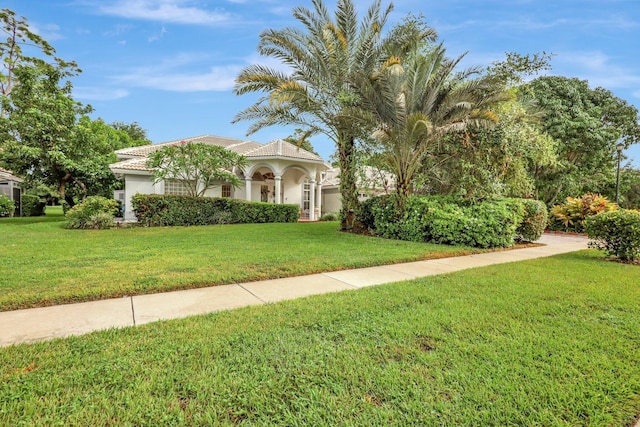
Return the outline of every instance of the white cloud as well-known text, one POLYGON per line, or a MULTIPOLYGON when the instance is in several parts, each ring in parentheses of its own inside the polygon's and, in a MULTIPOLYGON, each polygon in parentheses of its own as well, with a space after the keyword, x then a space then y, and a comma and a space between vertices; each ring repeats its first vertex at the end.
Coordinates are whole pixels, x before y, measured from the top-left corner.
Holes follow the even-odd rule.
POLYGON ((106 4, 102 4, 97 8, 100 13, 132 19, 136 19, 178 23, 183 24, 212 25, 223 23, 230 19, 230 15, 224 12, 208 10, 200 7, 190 5, 194 1, 182 0, 116 0, 106 4))
POLYGON ((93 101, 107 101, 119 99, 128 96, 128 91, 121 89, 113 89, 101 87, 74 87, 74 97, 78 99, 93 101))
POLYGON ((235 78, 243 67, 239 65, 212 66, 200 72, 189 71, 195 68, 194 64, 202 58, 197 55, 183 54, 174 58, 168 59, 155 66, 138 68, 128 73, 112 77, 116 83, 137 87, 143 87, 175 92, 220 91, 226 91, 232 89, 235 83, 235 78))
POLYGON ((159 40, 162 39, 167 32, 167 31, 164 24, 159 32, 148 37, 148 42, 154 42, 159 40))
POLYGON ((40 36, 46 40, 50 42, 56 40, 62 39, 65 37, 59 33, 60 27, 55 24, 45 24, 41 26, 30 21, 29 25, 29 29, 34 33, 40 36))
POLYGON ((634 70, 618 63, 615 58, 609 56, 600 51, 593 51, 589 52, 579 52, 559 53, 553 60, 553 73, 588 80, 592 87, 600 86, 608 89, 625 88, 632 88, 640 85, 640 70, 634 70))

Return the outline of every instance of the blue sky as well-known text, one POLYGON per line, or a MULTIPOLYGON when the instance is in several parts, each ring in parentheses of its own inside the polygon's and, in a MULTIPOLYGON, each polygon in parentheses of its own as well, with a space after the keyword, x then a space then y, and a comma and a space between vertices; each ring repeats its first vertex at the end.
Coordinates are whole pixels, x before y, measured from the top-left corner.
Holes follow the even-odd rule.
MULTIPOLYGON (((94 115, 108 121, 137 122, 148 131, 149 138, 155 143, 205 134, 245 138, 249 123, 231 124, 232 116, 253 103, 254 95, 235 96, 232 92, 235 75, 248 64, 266 61, 258 56, 256 48, 261 30, 294 25, 291 9, 297 6, 311 7, 311 0, 4 0, 1 5, 27 18, 33 30, 54 45, 60 57, 77 62, 84 72, 73 79, 75 99, 95 107, 94 115)), ((396 0, 390 24, 398 23, 408 12, 421 13, 436 31, 452 56, 468 51, 463 66, 485 65, 504 58, 504 52, 532 53, 543 51, 555 54, 549 74, 577 77, 608 89, 617 96, 640 108, 640 0, 428 0, 396 0)), ((269 128, 249 137, 262 143, 291 135, 292 128, 269 128)), ((315 136, 311 142, 325 159, 333 152, 332 142, 315 136)), ((625 152, 640 168, 640 145, 625 152)), ((362 12, 370 5, 370 1, 355 0, 362 12)), ((336 0, 329 0, 324 3, 332 10, 336 0)))

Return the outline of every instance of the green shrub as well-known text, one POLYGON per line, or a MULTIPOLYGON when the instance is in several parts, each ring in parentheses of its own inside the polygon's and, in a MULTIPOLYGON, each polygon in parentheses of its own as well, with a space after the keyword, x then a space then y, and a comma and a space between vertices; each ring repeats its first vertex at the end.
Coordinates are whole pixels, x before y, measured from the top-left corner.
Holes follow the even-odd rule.
POLYGON ((622 209, 617 211, 605 212, 589 217, 585 220, 585 230, 588 236, 592 241, 588 244, 592 247, 605 251, 607 255, 616 257, 621 260, 626 262, 633 261, 640 259, 640 212, 631 210, 622 209))
POLYGON ((45 208, 46 204, 39 196, 28 194, 23 194, 21 198, 22 210, 22 216, 25 217, 43 216, 45 213, 45 208))
POLYGON ((115 225, 114 217, 111 213, 103 212, 99 212, 90 216, 85 223, 84 229, 106 229, 113 228, 115 225))
POLYGON ((584 224, 586 218, 600 213, 613 211, 617 209, 617 205, 599 194, 588 193, 583 195, 579 198, 567 197, 566 202, 562 204, 556 205, 550 210, 549 228, 554 230, 580 232, 584 232, 584 224))
POLYGON ((320 221, 336 221, 339 219, 339 215, 338 213, 334 213, 331 212, 323 214, 320 218, 320 221))
POLYGON ((15 206, 14 202, 5 195, 0 195, 0 217, 12 217, 14 214, 15 210, 15 206))
POLYGON ((546 206, 544 202, 538 200, 526 199, 516 199, 523 204, 524 212, 524 217, 522 221, 516 229, 516 240, 524 242, 532 242, 539 239, 547 226, 548 220, 548 214, 546 206))
POLYGON ((210 198, 186 196, 162 195, 150 195, 136 194, 132 199, 133 208, 139 223, 146 226, 182 226, 239 223, 295 222, 299 219, 299 207, 295 205, 289 205, 246 201, 226 198, 210 198))
POLYGON ((67 220, 64 228, 77 229, 95 229, 100 224, 104 225, 104 228, 110 228, 113 224, 113 218, 117 212, 119 204, 118 201, 99 196, 91 196, 86 198, 84 202, 76 205, 67 212, 65 216, 67 220), (111 223, 106 222, 103 216, 96 216, 102 213, 106 214, 111 217, 111 223))
POLYGON ((457 245, 466 245, 485 248, 494 247, 507 247, 513 245, 518 225, 522 222, 524 215, 523 202, 513 199, 495 199, 482 201, 439 196, 421 197, 411 196, 404 202, 403 209, 399 209, 395 195, 372 198, 361 204, 359 219, 364 226, 381 237, 412 241, 419 241, 457 245))

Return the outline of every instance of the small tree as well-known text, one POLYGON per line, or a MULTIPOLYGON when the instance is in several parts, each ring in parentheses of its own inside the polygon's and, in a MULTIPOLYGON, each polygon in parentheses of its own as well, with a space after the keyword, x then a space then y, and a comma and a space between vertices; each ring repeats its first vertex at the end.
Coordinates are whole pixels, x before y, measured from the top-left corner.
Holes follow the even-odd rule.
POLYGON ((246 158, 239 154, 219 146, 214 146, 201 143, 191 144, 183 141, 176 145, 167 146, 150 154, 147 165, 155 170, 153 174, 156 182, 168 179, 174 179, 184 184, 190 196, 203 197, 207 189, 212 188, 223 183, 228 183, 235 187, 239 187, 242 181, 235 173, 242 170, 247 164, 246 158))

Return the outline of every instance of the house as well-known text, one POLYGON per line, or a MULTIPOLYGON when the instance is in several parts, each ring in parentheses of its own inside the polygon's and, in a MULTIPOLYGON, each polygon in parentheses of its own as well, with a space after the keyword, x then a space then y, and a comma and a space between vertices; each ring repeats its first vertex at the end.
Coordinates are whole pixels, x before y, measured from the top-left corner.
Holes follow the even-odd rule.
POLYGON ((184 184, 176 180, 155 181, 151 170, 147 165, 147 155, 163 147, 183 143, 201 143, 220 146, 245 156, 249 164, 244 171, 237 173, 246 183, 238 189, 221 182, 219 186, 207 190, 205 197, 228 197, 253 201, 299 205, 302 219, 317 220, 322 212, 322 184, 323 172, 329 168, 321 157, 283 140, 275 140, 265 144, 244 140, 208 135, 194 137, 157 144, 122 149, 115 152, 120 162, 108 166, 115 175, 124 179, 124 190, 116 192, 115 197, 123 202, 125 220, 135 221, 131 197, 137 193, 148 194, 187 194, 184 184))
MULTIPOLYGON (((359 169, 356 178, 356 183, 358 190, 358 198, 360 202, 371 197, 393 192, 395 187, 395 178, 392 174, 370 166, 364 166, 359 169)), ((323 214, 327 212, 339 212, 341 208, 341 197, 339 188, 340 180, 340 168, 331 168, 323 172, 321 201, 323 214)))
POLYGON ((20 207, 22 189, 20 185, 24 180, 15 176, 9 171, 0 167, 0 194, 7 196, 9 199, 13 200, 16 206, 16 216, 21 212, 21 205, 20 207))

